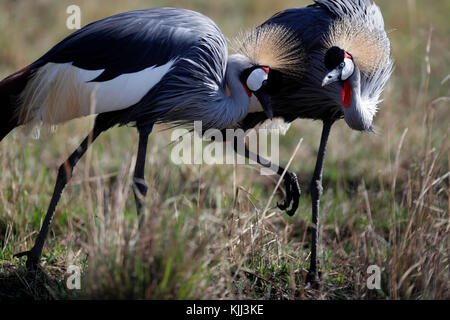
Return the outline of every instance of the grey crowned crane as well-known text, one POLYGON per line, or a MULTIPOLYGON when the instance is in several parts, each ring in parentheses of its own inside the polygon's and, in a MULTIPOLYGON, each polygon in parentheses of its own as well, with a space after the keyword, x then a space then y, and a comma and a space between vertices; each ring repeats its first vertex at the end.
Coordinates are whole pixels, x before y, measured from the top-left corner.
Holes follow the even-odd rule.
MULTIPOLYGON (((300 118, 319 120, 323 122, 323 130, 315 168, 310 186, 312 202, 312 233, 310 266, 307 282, 319 284, 319 277, 317 263, 317 247, 319 227, 319 203, 323 191, 322 182, 322 174, 327 144, 331 128, 336 120, 343 118, 351 129, 366 132, 374 132, 373 122, 384 86, 392 74, 393 66, 390 43, 384 28, 384 22, 380 9, 369 0, 315 0, 313 4, 307 7, 288 9, 275 15, 254 30, 253 34, 242 37, 240 52, 249 57, 257 55, 252 44, 260 31, 265 28, 281 26, 292 32, 301 44, 304 55, 299 63, 306 67, 301 77, 294 77, 287 73, 276 73, 269 79, 272 109, 274 117, 281 118, 288 123, 300 118)), ((288 172, 285 179, 287 196, 286 202, 278 206, 285 210, 292 201, 292 207, 287 213, 294 214, 297 208, 300 191, 295 174, 288 172)), ((249 114, 240 123, 241 127, 248 129, 266 120, 267 116, 263 112, 249 114)), ((246 156, 256 157, 261 164, 271 164, 267 160, 247 152, 246 156)))
MULTIPOLYGON (((214 22, 202 14, 187 10, 171 8, 156 8, 118 14, 90 24, 68 36, 35 62, 0 82, 0 103, 3 112, 0 122, 0 141, 14 128, 23 125, 56 124, 91 114, 97 114, 92 131, 64 163, 60 166, 53 194, 41 229, 31 250, 17 254, 17 257, 27 256, 27 269, 35 270, 38 265, 45 241, 56 207, 64 188, 71 177, 74 167, 93 141, 103 132, 116 125, 135 124, 139 134, 138 154, 134 175, 134 191, 138 214, 142 206, 142 198, 147 192, 144 173, 148 137, 155 123, 189 124, 194 121, 202 121, 203 130, 212 128, 221 130, 233 126, 248 114, 252 94, 261 102, 256 109, 265 112, 268 118, 272 118, 268 86, 273 67, 283 67, 273 58, 268 61, 272 64, 258 65, 242 54, 228 56, 226 40, 214 22), (91 97, 95 103, 91 105, 91 97)), ((290 34, 281 27, 267 29, 281 46, 284 40, 292 43, 290 34)), ((285 54, 296 56, 297 46, 291 45, 285 54)))

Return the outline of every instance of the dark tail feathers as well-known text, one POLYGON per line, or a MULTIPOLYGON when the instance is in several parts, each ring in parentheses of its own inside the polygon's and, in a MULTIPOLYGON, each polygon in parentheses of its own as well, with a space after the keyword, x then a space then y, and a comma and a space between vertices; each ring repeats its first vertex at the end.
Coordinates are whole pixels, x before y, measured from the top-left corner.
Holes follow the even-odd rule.
POLYGON ((15 107, 17 104, 18 97, 25 87, 32 73, 32 68, 29 66, 11 75, 0 82, 0 141, 13 129, 20 124, 17 118, 15 107))

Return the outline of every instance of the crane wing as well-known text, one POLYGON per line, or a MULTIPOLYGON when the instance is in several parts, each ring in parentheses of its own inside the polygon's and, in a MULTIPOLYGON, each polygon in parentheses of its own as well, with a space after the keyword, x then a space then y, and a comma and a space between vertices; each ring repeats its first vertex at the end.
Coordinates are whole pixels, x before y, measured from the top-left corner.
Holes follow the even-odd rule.
MULTIPOLYGON (((203 49, 202 44, 206 42, 208 48, 218 53, 215 83, 222 81, 226 60, 226 48, 214 49, 217 43, 225 43, 223 35, 215 24, 207 17, 199 13, 188 10, 171 8, 156 8, 123 13, 94 22, 75 32, 60 42, 32 65, 33 75, 21 95, 21 104, 18 108, 18 116, 21 123, 39 122, 48 123, 58 123, 86 115, 126 109, 138 103, 171 72, 180 69, 180 64, 186 64, 193 49, 199 47, 206 64, 216 67, 209 52, 203 49)), ((187 74, 192 75, 193 70, 188 70, 187 74)))
POLYGON ((359 22, 370 26, 372 30, 384 31, 384 21, 380 10, 377 5, 369 0, 314 0, 314 2, 320 6, 327 8, 330 12, 338 18, 343 18, 346 16, 351 16, 359 20, 359 22))
POLYGON ((101 74, 91 81, 106 81, 116 78, 122 74, 138 72, 151 67, 158 67, 174 59, 181 54, 201 36, 203 31, 208 32, 208 26, 195 21, 207 18, 193 11, 170 8, 156 8, 122 13, 94 22, 75 32, 63 40, 36 62, 39 66, 49 62, 58 63, 70 63, 74 66, 87 70, 104 70, 101 74))

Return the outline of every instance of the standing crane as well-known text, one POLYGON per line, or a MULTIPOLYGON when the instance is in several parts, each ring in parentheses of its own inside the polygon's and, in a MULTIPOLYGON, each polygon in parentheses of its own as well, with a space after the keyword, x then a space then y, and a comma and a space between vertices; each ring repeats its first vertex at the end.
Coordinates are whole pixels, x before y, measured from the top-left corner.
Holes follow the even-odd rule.
MULTIPOLYGON (((0 103, 3 113, 0 122, 0 141, 14 128, 23 125, 56 124, 91 114, 97 114, 93 129, 81 144, 59 168, 53 195, 40 231, 31 250, 17 254, 16 257, 27 256, 26 267, 34 271, 38 265, 45 241, 56 207, 64 188, 72 176, 74 167, 93 141, 103 132, 116 125, 135 124, 139 134, 138 152, 133 181, 138 215, 141 210, 148 187, 144 179, 144 174, 148 137, 155 123, 171 123, 179 126, 202 120, 203 129, 215 128, 221 130, 232 126, 248 114, 252 94, 260 101, 257 109, 269 118, 273 117, 268 92, 268 81, 273 67, 281 67, 274 56, 267 65, 257 65, 241 53, 228 57, 226 39, 214 22, 200 13, 182 9, 168 8, 157 8, 121 13, 90 24, 68 36, 35 62, 0 82, 0 103)), ((282 46, 284 41, 293 42, 290 33, 284 31, 284 27, 266 29, 282 46)), ((289 51, 283 50, 286 55, 296 56, 297 46, 291 46, 289 51)))
MULTIPOLYGON (((307 7, 288 9, 273 16, 252 32, 238 41, 242 45, 238 51, 249 57, 257 57, 260 53, 254 50, 253 44, 262 28, 282 26, 291 31, 300 42, 305 56, 297 62, 306 67, 300 78, 286 73, 275 73, 268 79, 274 118, 278 117, 289 123, 298 118, 318 120, 323 121, 323 129, 316 164, 311 183, 312 213, 312 224, 311 257, 307 283, 319 284, 319 277, 317 263, 317 247, 319 227, 319 203, 323 191, 322 182, 322 175, 325 156, 330 131, 336 120, 343 118, 351 129, 366 132, 373 132, 373 119, 376 113, 382 91, 393 70, 390 42, 384 29, 384 22, 380 9, 369 0, 315 0, 313 4, 307 7)), ((286 210, 288 214, 293 215, 297 209, 300 190, 295 173, 287 172, 285 176, 286 192, 286 202, 277 206, 281 209, 286 210)), ((245 131, 268 119, 263 112, 249 114, 239 123, 245 131)), ((246 150, 244 155, 258 161, 262 165, 271 167, 270 161, 246 150)), ((281 167, 277 174, 281 174, 285 171, 281 167)))

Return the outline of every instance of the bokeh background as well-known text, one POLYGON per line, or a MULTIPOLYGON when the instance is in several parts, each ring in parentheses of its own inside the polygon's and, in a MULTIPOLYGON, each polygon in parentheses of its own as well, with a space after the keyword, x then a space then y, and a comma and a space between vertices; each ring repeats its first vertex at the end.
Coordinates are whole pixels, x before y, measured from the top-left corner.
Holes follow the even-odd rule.
MULTIPOLYGON (((93 124, 93 118, 80 119, 57 127, 55 133, 45 133, 37 140, 19 134, 11 135, 0 144, 0 298, 53 298, 239 299, 450 299, 448 254, 450 218, 449 186, 450 54, 450 0, 378 0, 391 41, 396 65, 394 74, 385 91, 375 123, 377 135, 352 132, 342 120, 333 128, 324 175, 324 194, 321 205, 320 258, 322 285, 318 290, 304 286, 308 264, 311 215, 309 188, 321 131, 321 123, 298 119, 281 142, 281 163, 286 165, 301 137, 304 141, 290 168, 298 174, 303 191, 300 208, 292 219, 273 207, 284 195, 280 189, 265 213, 264 209, 277 181, 275 177, 263 177, 256 166, 176 166, 170 162, 170 133, 161 125, 151 137, 146 175, 149 186, 144 224, 138 228, 130 182, 137 149, 137 132, 132 128, 116 128, 101 136, 78 165, 57 209, 42 260, 44 271, 36 278, 26 274, 23 262, 11 256, 32 246, 52 194, 57 168, 78 145, 93 124), (66 288, 67 267, 73 263, 82 269, 82 289, 74 291, 66 288), (380 290, 366 289, 367 268, 377 264, 382 270, 380 290)), ((179 1, 112 1, 0 0, 0 79, 34 61, 71 32, 66 27, 67 7, 75 3, 82 9, 82 25, 119 12, 152 7, 167 6, 187 8, 204 13, 215 21, 229 39, 241 30, 255 27, 280 10, 307 5, 312 1, 277 0, 179 1)))

